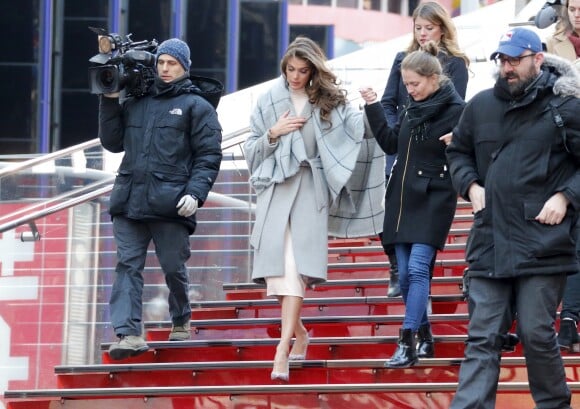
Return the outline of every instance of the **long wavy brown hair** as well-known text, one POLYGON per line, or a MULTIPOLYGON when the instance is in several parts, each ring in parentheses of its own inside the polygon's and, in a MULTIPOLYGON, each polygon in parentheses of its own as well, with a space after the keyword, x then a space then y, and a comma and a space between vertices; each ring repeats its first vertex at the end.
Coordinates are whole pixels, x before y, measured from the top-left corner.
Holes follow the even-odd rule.
POLYGON ((337 76, 327 67, 326 63, 327 59, 321 47, 308 37, 298 36, 288 47, 286 52, 281 61, 281 70, 284 77, 286 77, 286 69, 289 59, 293 57, 306 61, 311 70, 311 75, 305 89, 307 95, 310 103, 320 108, 320 117, 322 121, 330 122, 330 114, 333 109, 342 104, 346 104, 347 99, 345 90, 339 87, 339 82, 337 76))
MULTIPOLYGON (((439 4, 432 1, 421 3, 414 11, 412 17, 414 26, 416 19, 420 17, 440 27, 442 34, 441 40, 438 45, 440 51, 442 51, 450 55, 462 58, 468 67, 470 63, 469 58, 460 49, 458 44, 456 28, 448 12, 439 4)), ((415 31, 413 27, 413 39, 406 51, 408 53, 418 50, 420 46, 414 34, 415 31)))

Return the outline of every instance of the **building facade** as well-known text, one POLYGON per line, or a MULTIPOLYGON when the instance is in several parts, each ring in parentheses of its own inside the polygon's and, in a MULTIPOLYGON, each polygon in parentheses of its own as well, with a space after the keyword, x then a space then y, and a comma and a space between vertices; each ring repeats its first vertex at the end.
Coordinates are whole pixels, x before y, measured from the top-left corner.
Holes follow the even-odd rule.
MULTIPOLYGON (((96 138, 98 97, 90 93, 88 75, 89 59, 98 53, 97 36, 89 27, 99 27, 123 37, 131 32, 131 41, 156 39, 160 42, 171 37, 180 37, 189 43, 192 53, 192 72, 198 75, 214 77, 223 82, 228 93, 271 79, 279 74, 279 59, 289 41, 298 34, 309 35, 322 44, 330 58, 340 52, 337 42, 349 42, 356 48, 368 42, 381 42, 410 31, 410 14, 418 1, 364 0, 96 0, 84 1, 62 0, 0 0, 0 31, 6 39, 0 59, 0 73, 4 80, 0 82, 0 155, 47 153, 96 138)), ((451 12, 453 0, 441 1, 451 12)))

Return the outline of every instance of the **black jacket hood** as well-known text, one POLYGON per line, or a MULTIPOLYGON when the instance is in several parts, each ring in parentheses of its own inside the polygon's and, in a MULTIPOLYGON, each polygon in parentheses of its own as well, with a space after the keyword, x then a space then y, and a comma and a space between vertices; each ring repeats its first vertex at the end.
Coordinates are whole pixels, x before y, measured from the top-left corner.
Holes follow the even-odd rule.
POLYGON ((154 97, 169 97, 179 95, 185 93, 193 93, 200 96, 206 100, 216 109, 218 105, 224 89, 223 84, 219 81, 213 78, 191 75, 188 77, 184 76, 169 83, 165 83, 158 77, 155 78, 155 82, 151 88, 151 92, 154 97))
POLYGON ((191 75, 190 74, 190 78, 192 85, 190 91, 201 96, 206 99, 216 110, 224 90, 224 86, 220 81, 213 78, 191 75))

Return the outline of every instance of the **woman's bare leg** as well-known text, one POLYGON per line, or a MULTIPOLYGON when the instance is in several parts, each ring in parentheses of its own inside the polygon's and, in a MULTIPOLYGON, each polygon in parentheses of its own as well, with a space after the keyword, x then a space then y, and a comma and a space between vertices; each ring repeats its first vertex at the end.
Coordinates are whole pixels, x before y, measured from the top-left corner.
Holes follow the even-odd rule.
MULTIPOLYGON (((278 296, 281 306, 281 334, 280 341, 276 349, 276 354, 274 360, 274 364, 272 374, 272 378, 276 374, 288 374, 288 357, 291 341, 296 329, 296 325, 297 321, 300 321, 300 314, 303 301, 302 297, 290 296, 278 296)), ((277 376, 281 379, 287 379, 287 376, 277 376)))

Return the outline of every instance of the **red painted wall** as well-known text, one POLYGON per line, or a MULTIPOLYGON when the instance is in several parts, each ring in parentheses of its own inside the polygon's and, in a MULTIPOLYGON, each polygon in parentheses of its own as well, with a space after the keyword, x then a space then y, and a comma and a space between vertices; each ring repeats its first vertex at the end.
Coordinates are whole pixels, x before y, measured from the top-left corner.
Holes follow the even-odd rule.
MULTIPOLYGON (((68 212, 60 212, 37 222, 37 227, 41 235, 47 238, 34 242, 20 242, 20 232, 29 230, 26 226, 0 234, 0 395, 7 389, 28 389, 51 388, 57 386, 53 368, 61 363, 63 343, 63 325, 65 309, 65 294, 68 212)), ((0 208, 0 214, 7 214, 18 208, 17 204, 2 204, 0 208)), ((0 408, 4 407, 1 398, 0 408)))

